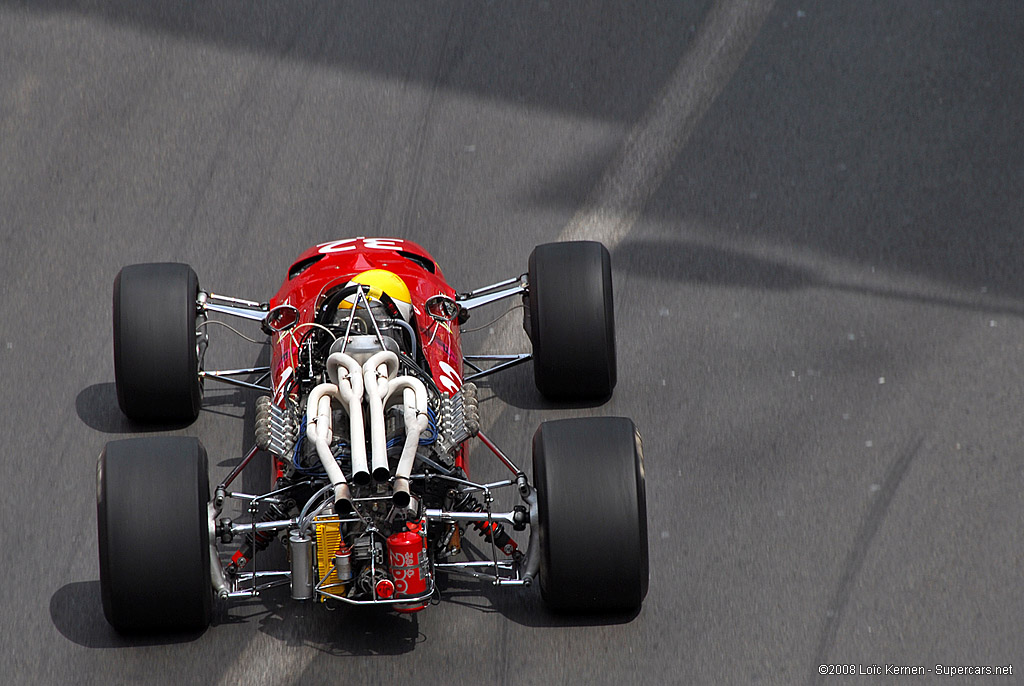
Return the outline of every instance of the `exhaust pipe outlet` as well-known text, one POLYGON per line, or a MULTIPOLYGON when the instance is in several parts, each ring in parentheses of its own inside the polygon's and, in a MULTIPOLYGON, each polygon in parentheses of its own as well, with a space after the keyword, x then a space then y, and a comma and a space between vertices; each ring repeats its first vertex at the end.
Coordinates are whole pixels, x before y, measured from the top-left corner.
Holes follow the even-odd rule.
POLYGON ((389 382, 394 378, 398 368, 398 357, 393 351, 384 350, 376 353, 367 360, 362 367, 364 386, 368 403, 371 435, 371 462, 373 479, 379 483, 385 483, 390 477, 386 446, 384 404, 389 392, 389 382))
POLYGON ((351 497, 350 489, 346 483, 334 484, 334 509, 336 514, 341 517, 345 517, 354 512, 354 506, 351 497))
POLYGON ((392 501, 395 507, 402 509, 408 508, 411 502, 410 485, 409 479, 405 477, 395 477, 392 501))

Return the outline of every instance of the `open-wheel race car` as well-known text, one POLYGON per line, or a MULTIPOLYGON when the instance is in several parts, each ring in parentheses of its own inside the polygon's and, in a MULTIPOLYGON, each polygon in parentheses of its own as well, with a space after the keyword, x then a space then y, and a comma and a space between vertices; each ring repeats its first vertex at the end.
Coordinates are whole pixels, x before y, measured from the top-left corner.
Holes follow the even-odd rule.
POLYGON ((536 246, 524 275, 467 293, 454 292, 429 254, 409 240, 354 237, 313 246, 294 262, 277 294, 266 304, 202 291, 192 267, 172 262, 124 266, 113 283, 113 342, 117 398, 123 413, 137 422, 190 422, 199 415, 205 383, 216 381, 256 390, 254 445, 211 493, 205 447, 195 437, 159 435, 108 442, 98 461, 98 531, 102 601, 107 620, 121 632, 203 629, 211 622, 214 603, 253 597, 275 586, 289 586, 291 599, 376 606, 410 614, 442 595, 439 575, 465 575, 503 588, 539 583, 544 602, 556 611, 636 611, 646 595, 649 578, 643 448, 633 421, 619 417, 591 417, 543 422, 533 437, 532 478, 481 431, 475 379, 532 359, 537 389, 550 400, 596 402, 609 397, 617 381, 610 256, 597 242, 564 242, 536 246), (532 354, 464 355, 459 329, 476 307, 520 297, 532 354), (258 320, 271 345, 270 366, 214 371, 203 366, 212 314, 258 320), (265 492, 252 495, 231 490, 233 483, 261 451, 271 454, 271 473, 265 492), (476 482, 467 462, 468 444, 477 439, 508 473, 498 481, 476 482), (261 564, 261 552, 277 540, 285 547, 276 565, 261 564), (504 493, 516 505, 500 511, 495 496, 504 493))

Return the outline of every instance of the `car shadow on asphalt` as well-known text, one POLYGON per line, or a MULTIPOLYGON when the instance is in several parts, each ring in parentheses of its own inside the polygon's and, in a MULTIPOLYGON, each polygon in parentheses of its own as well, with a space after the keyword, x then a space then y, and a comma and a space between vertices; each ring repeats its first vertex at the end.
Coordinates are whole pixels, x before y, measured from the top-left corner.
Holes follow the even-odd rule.
POLYGON ((407 654, 426 639, 420 630, 416 615, 329 603, 291 600, 287 586, 265 592, 256 598, 232 602, 231 606, 221 606, 214 620, 215 631, 222 627, 256 623, 259 631, 291 648, 300 647, 310 648, 331 656, 355 656, 362 657, 407 654))
POLYGON ((63 585, 50 598, 49 610, 52 623, 60 634, 77 645, 93 649, 105 649, 179 644, 193 642, 206 632, 170 633, 157 633, 134 636, 126 636, 119 633, 107 623, 103 612, 99 580, 73 582, 63 585))
MULTIPOLYGON (((624 612, 584 612, 564 613, 552 611, 544 602, 538 581, 526 586, 496 586, 484 579, 475 579, 461 575, 439 572, 437 581, 440 597, 439 603, 457 605, 468 610, 488 614, 496 613, 515 623, 528 627, 606 626, 628 623, 639 615, 639 610, 624 612)), ((463 538, 463 550, 474 560, 488 560, 485 551, 463 538)))
MULTIPOLYGON (((142 423, 128 419, 120 410, 115 382, 106 382, 91 385, 81 390, 76 397, 75 404, 76 414, 85 425, 99 432, 110 434, 150 433, 182 430, 195 422, 189 421, 142 423)), ((242 418, 245 422, 246 436, 252 436, 254 425, 254 403, 259 391, 227 385, 209 380, 204 383, 203 397, 200 414, 215 414, 242 418)), ((264 345, 250 366, 255 367, 265 367, 269 365, 269 348, 264 345)))
MULTIPOLYGON (((291 647, 304 646, 335 656, 399 655, 410 652, 427 638, 420 631, 417 615, 376 609, 291 601, 287 588, 275 589, 249 601, 242 600, 216 609, 211 628, 200 632, 122 635, 107 623, 103 613, 99 580, 71 582, 62 586, 50 597, 49 609, 52 624, 65 639, 85 648, 99 650, 185 644, 196 641, 209 631, 216 632, 232 626, 257 622, 259 630, 291 647)), ((625 624, 633 620, 639 612, 620 613, 556 614, 545 607, 538 588, 499 589, 473 579, 448 580, 440 602, 458 605, 468 611, 500 614, 510 621, 528 627, 577 627, 625 624)))
POLYGON ((446 581, 441 602, 455 604, 470 610, 486 613, 496 613, 521 626, 536 628, 604 626, 624 624, 631 622, 638 616, 639 610, 624 612, 584 612, 562 613, 551 611, 544 602, 538 585, 505 589, 495 587, 486 582, 460 578, 453 578, 446 581))
MULTIPOLYGON (((291 646, 312 647, 327 654, 356 656, 393 655, 412 651, 416 645, 428 640, 419 627, 418 613, 404 614, 379 608, 350 606, 338 603, 298 602, 291 600, 287 587, 272 590, 248 602, 234 603, 215 619, 215 625, 258 622, 260 631, 291 646)), ((441 595, 433 604, 458 605, 461 611, 500 615, 508 620, 526 627, 579 627, 627 624, 637 617, 638 611, 623 613, 584 613, 562 614, 553 612, 545 607, 538 587, 497 588, 485 581, 453 577, 438 579, 441 595)), ((432 612, 429 606, 421 612, 432 612)))
POLYGON ((57 631, 69 641, 89 649, 111 649, 184 644, 196 641, 209 631, 230 630, 230 626, 257 622, 259 630, 289 646, 306 646, 334 655, 363 655, 400 654, 411 651, 422 639, 414 616, 369 609, 341 607, 330 613, 318 604, 293 602, 285 589, 273 590, 249 601, 235 601, 229 607, 217 604, 211 627, 205 631, 122 635, 106 622, 102 608, 100 581, 68 582, 51 595, 49 607, 51 620, 57 631))
POLYGON ((110 434, 150 433, 152 432, 178 430, 187 427, 192 422, 154 423, 139 423, 129 420, 121 411, 118 404, 116 385, 112 382, 91 385, 80 391, 76 397, 75 406, 78 417, 84 424, 97 431, 110 434))
MULTIPOLYGON (((109 434, 123 434, 165 432, 185 429, 194 422, 188 421, 149 423, 132 421, 121 412, 118 404, 115 383, 110 382, 90 385, 76 395, 76 413, 81 421, 93 430, 109 434)), ((239 410, 246 411, 253 400, 253 392, 242 390, 227 390, 219 388, 205 394, 201 412, 237 416, 239 410)))
POLYGON ((589 409, 599 407, 607 403, 611 396, 594 401, 578 402, 552 402, 542 396, 535 385, 532 361, 524 364, 501 371, 475 382, 480 389, 481 402, 488 400, 490 396, 496 397, 507 405, 519 409, 528 410, 589 409))

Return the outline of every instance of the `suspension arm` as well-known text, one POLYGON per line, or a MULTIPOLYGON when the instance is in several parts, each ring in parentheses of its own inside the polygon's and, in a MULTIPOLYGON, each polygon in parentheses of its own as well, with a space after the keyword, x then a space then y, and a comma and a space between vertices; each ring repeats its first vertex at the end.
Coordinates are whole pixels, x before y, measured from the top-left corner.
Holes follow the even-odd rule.
POLYGON ((472 522, 483 521, 496 521, 514 526, 518 524, 527 523, 528 518, 522 511, 494 512, 490 513, 473 511, 447 511, 440 509, 427 508, 424 513, 428 519, 451 522, 460 521, 472 522))

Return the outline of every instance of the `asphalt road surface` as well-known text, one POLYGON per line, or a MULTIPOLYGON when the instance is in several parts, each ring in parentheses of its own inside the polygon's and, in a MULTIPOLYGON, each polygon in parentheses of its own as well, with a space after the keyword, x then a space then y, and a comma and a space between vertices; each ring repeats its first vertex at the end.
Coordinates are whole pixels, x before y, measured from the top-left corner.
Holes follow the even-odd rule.
MULTIPOLYGON (((0 0, 0 370, 3 385, 0 670, 10 684, 269 684, 314 683, 673 684, 1014 683, 1024 671, 1024 449, 1021 445, 1024 377, 1024 89, 1024 6, 1017 0, 839 1, 445 2, 237 1, 230 2, 0 0), (547 613, 536 590, 505 592, 469 583, 416 617, 295 605, 282 593, 231 608, 203 635, 124 639, 105 625, 99 600, 95 523, 95 460, 105 441, 144 432, 119 415, 114 391, 110 332, 112 280, 125 263, 172 260, 193 264, 205 289, 263 301, 275 291, 292 259, 311 244, 354 235, 402 237, 425 245, 460 291, 519 274, 536 243, 579 237, 603 239, 613 251, 620 379, 614 398, 601 407, 550 407, 536 393, 528 365, 497 378, 484 389, 483 422, 506 451, 528 465, 530 437, 542 419, 603 414, 633 416, 645 438, 651 561, 650 594, 637 616, 568 619, 547 613), (946 666, 1012 666, 1013 676, 944 676, 946 666), (820 664, 883 671, 875 676, 821 675, 820 664), (916 678, 884 674, 892 664, 931 670, 916 678)), ((216 478, 235 464, 252 440, 253 394, 213 389, 197 422, 168 430, 204 440, 216 478)), ((499 308, 474 316, 468 351, 515 352, 526 346, 516 318, 499 308)), ((213 366, 248 365, 266 351, 217 328, 208 361, 213 366)))

